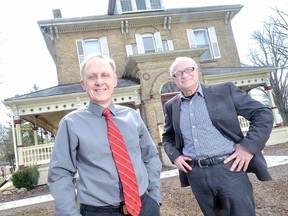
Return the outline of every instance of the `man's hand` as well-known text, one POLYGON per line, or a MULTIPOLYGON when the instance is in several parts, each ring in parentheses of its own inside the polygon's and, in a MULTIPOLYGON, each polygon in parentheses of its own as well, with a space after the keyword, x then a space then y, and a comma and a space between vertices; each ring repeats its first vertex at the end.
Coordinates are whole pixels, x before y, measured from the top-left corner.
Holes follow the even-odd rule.
POLYGON ((235 170, 239 172, 240 170, 246 171, 250 162, 253 157, 253 154, 249 152, 249 151, 239 144, 236 144, 236 151, 231 155, 224 161, 225 164, 232 160, 234 160, 234 161, 230 169, 230 171, 235 171, 235 170))
POLYGON ((186 157, 182 155, 178 157, 174 160, 174 163, 178 169, 186 173, 187 173, 192 170, 192 168, 188 163, 187 165, 186 161, 191 161, 192 159, 188 157, 186 157))

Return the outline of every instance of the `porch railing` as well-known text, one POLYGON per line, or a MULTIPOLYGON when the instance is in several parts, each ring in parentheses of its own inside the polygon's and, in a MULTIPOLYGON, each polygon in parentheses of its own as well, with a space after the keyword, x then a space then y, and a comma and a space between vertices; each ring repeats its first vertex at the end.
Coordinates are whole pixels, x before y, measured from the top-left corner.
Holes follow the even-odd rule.
POLYGON ((44 164, 48 164, 50 161, 51 154, 53 149, 54 143, 46 143, 48 144, 43 144, 35 146, 24 147, 23 150, 23 154, 24 166, 40 165, 44 164))
POLYGON ((243 117, 242 116, 238 116, 238 120, 242 131, 245 132, 247 132, 249 128, 250 124, 248 120, 247 120, 243 117))
MULTIPOLYGON (((55 143, 46 143, 48 144, 43 144, 35 146, 25 147, 23 149, 23 154, 24 166, 39 165, 47 164, 50 163, 50 159, 54 144, 55 143)), ((248 131, 249 125, 249 121, 242 117, 238 117, 238 118, 240 125, 241 128, 243 132, 248 131)), ((163 126, 164 125, 159 125, 158 128, 161 139, 162 138, 163 126)))
MULTIPOLYGON (((248 120, 247 120, 243 117, 242 116, 238 116, 238 119, 240 126, 241 129, 244 133, 248 131, 250 125, 248 120)), ((164 125, 162 124, 160 125, 158 125, 158 130, 161 141, 162 143, 162 137, 163 129, 164 125)))

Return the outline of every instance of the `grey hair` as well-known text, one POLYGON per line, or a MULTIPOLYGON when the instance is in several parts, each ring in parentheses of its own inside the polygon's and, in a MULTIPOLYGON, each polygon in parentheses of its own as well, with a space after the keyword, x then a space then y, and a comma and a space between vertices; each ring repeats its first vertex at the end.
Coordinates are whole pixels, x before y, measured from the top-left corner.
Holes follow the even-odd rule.
POLYGON ((189 61, 192 63, 193 67, 198 68, 198 66, 196 62, 194 61, 195 60, 189 57, 177 57, 173 62, 170 67, 170 76, 172 77, 175 72, 174 70, 175 68, 178 64, 180 62, 184 60, 189 61))
POLYGON ((117 76, 116 71, 116 66, 115 62, 112 58, 108 58, 103 55, 99 53, 95 53, 95 54, 88 55, 82 62, 80 66, 80 74, 81 80, 84 80, 84 75, 86 66, 88 61, 94 58, 103 59, 107 61, 110 65, 112 69, 114 75, 117 76))

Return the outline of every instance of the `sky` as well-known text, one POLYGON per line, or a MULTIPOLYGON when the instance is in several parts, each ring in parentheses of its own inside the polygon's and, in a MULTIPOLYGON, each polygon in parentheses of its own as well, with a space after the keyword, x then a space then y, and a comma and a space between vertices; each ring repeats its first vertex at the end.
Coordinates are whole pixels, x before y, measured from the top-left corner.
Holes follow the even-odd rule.
MULTIPOLYGON (((40 20, 53 19, 52 9, 60 9, 63 18, 87 16, 102 15, 107 13, 108 0, 12 0, 1 3, 6 7, 0 6, 0 101, 14 96, 28 93, 34 84, 43 89, 57 85, 56 67, 49 53, 37 23, 40 20)), ((205 0, 198 1, 188 0, 163 0, 166 8, 192 7, 212 5, 219 5, 240 4, 244 6, 240 12, 233 18, 232 23, 233 31, 241 61, 243 61, 248 54, 249 48, 253 44, 249 38, 254 30, 261 29, 263 21, 267 20, 269 16, 272 12, 271 7, 277 6, 284 11, 288 11, 288 2, 281 0, 205 0)), ((0 107, 0 113, 4 109, 0 107)))

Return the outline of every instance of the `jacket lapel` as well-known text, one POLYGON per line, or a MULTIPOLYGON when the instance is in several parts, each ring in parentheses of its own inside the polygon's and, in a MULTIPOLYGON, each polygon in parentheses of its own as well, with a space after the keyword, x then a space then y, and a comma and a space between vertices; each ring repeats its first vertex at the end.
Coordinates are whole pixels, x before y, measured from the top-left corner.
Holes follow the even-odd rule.
POLYGON ((174 111, 172 111, 174 122, 174 129, 176 132, 180 132, 180 111, 181 99, 180 94, 178 94, 174 104, 173 105, 172 110, 174 111))
POLYGON ((218 129, 219 129, 217 123, 216 118, 217 120, 217 102, 215 92, 213 92, 212 86, 205 85, 201 84, 202 87, 205 100, 208 112, 213 125, 218 129))

